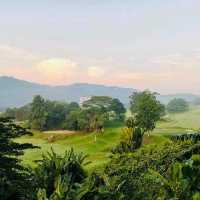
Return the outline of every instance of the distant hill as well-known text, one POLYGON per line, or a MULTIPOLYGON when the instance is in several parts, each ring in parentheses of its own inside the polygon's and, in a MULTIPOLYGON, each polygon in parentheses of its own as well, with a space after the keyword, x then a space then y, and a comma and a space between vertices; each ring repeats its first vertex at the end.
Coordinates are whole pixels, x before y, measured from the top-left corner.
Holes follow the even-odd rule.
POLYGON ((172 94, 168 95, 160 95, 158 96, 158 100, 159 100, 164 104, 166 104, 170 101, 175 98, 181 98, 185 100, 190 103, 190 102, 194 102, 195 99, 199 98, 199 96, 192 94, 172 94))
POLYGON ((129 88, 114 87, 94 84, 78 83, 70 85, 62 86, 51 86, 38 84, 25 81, 21 80, 11 77, 1 76, 0 79, 0 109, 10 107, 18 107, 26 104, 32 101, 32 99, 34 96, 39 94, 46 98, 53 100, 69 101, 74 101, 79 102, 81 97, 87 96, 98 95, 102 95, 109 96, 120 99, 123 103, 128 104, 128 98, 132 92, 137 90, 129 88))
MULTIPOLYGON (((46 98, 53 100, 69 101, 74 101, 79 102, 81 97, 85 97, 95 95, 101 95, 109 96, 120 99, 124 104, 128 105, 129 100, 129 96, 136 90, 131 88, 115 87, 102 85, 82 83, 78 83, 70 85, 62 86, 53 86, 43 85, 22 80, 11 77, 4 76, 0 76, 0 111, 8 107, 18 107, 26 104, 32 101, 32 99, 34 96, 39 94, 46 98)), ((181 98, 185 99, 190 102, 194 100, 197 96, 190 94, 175 94, 173 95, 159 95, 158 98, 162 103, 168 103, 171 99, 176 98, 181 98)))

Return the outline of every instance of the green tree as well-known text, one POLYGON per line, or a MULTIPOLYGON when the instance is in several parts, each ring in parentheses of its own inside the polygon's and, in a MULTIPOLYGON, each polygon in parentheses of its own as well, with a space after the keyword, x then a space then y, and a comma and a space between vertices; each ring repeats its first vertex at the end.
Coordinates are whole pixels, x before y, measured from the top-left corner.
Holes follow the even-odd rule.
POLYGON ((1 115, 5 117, 14 118, 12 119, 16 118, 16 114, 17 108, 7 108, 6 111, 1 115))
POLYGON ((83 107, 88 108, 95 107, 99 108, 103 110, 108 110, 111 104, 112 100, 112 98, 107 96, 92 96, 91 99, 87 100, 88 101, 83 102, 83 107))
POLYGON ((130 103, 131 107, 130 108, 135 120, 135 125, 143 130, 143 133, 151 131, 155 128, 156 122, 160 119, 164 112, 165 108, 156 98, 156 94, 146 90, 147 91, 139 92, 134 92, 132 96, 130 96, 130 103))
POLYGON ((48 115, 46 106, 45 101, 40 95, 36 95, 38 96, 35 96, 31 105, 31 109, 30 118, 29 123, 30 121, 31 128, 40 130, 44 130, 46 125, 47 115, 48 115))
POLYGON ((114 99, 108 96, 94 96, 90 99, 88 100, 83 103, 83 108, 92 109, 96 109, 102 113, 102 114, 106 114, 110 116, 108 120, 111 120, 111 118, 115 120, 122 120, 124 119, 126 110, 123 104, 117 99, 116 98, 114 99))
POLYGON ((13 141, 13 139, 27 134, 32 134, 28 132, 23 128, 13 123, 13 121, 8 118, 0 118, 0 198, 1 200, 16 199, 21 199, 21 197, 27 198, 26 196, 28 195, 27 191, 30 184, 28 177, 28 172, 26 168, 21 165, 21 161, 18 156, 19 156, 23 155, 23 151, 30 148, 33 148, 33 145, 29 144, 20 144, 13 141))
POLYGON ((72 110, 73 111, 80 109, 80 107, 78 103, 76 102, 70 102, 68 106, 69 114, 72 110))
POLYGON ((16 109, 16 112, 15 117, 17 121, 24 121, 29 119, 30 111, 31 107, 30 104, 28 104, 20 108, 16 109))
POLYGON ((179 98, 176 98, 172 100, 168 103, 167 107, 167 111, 171 113, 181 112, 185 112, 185 111, 189 110, 189 106, 188 102, 183 99, 179 98))
POLYGON ((71 130, 75 130, 76 131, 80 130, 80 118, 81 110, 74 110, 76 111, 71 111, 66 117, 64 128, 71 130))
POLYGON ((77 109, 71 104, 69 104, 64 102, 52 101, 47 100, 45 103, 47 115, 46 118, 46 129, 50 129, 63 128, 63 125, 65 121, 67 114, 68 116, 70 112, 74 110, 72 109, 77 109))
POLYGON ((117 98, 113 99, 112 100, 110 104, 109 110, 114 111, 116 115, 118 120, 123 120, 125 115, 126 110, 124 106, 119 100, 120 99, 115 99, 117 98))
POLYGON ((30 109, 30 104, 24 106, 23 107, 17 108, 10 108, 6 109, 6 110, 2 115, 2 116, 12 118, 17 120, 18 121, 24 121, 29 119, 30 109))

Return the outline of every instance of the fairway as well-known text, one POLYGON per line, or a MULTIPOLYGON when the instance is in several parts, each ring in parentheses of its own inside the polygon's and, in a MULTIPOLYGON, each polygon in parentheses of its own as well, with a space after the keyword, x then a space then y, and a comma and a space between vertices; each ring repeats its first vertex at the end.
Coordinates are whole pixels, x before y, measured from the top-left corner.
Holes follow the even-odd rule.
POLYGON ((111 127, 107 128, 103 134, 89 133, 80 133, 68 135, 59 133, 60 134, 49 132, 51 133, 45 132, 47 133, 39 132, 33 132, 33 136, 28 136, 22 137, 17 139, 17 142, 24 143, 31 143, 40 147, 40 149, 36 149, 28 150, 23 157, 23 162, 28 165, 35 166, 33 161, 41 158, 42 154, 48 151, 52 148, 59 154, 63 154, 67 149, 74 148, 74 150, 78 152, 82 152, 88 156, 88 160, 92 162, 88 166, 89 168, 104 164, 108 160, 110 153, 111 148, 119 141, 121 132, 122 124, 116 124, 115 127, 111 127), (48 137, 52 135, 56 135, 54 142, 49 142, 48 137))
MULTIPOLYGON (((110 150, 119 142, 121 136, 123 125, 122 123, 117 123, 105 129, 105 131, 103 134, 89 133, 77 133, 62 131, 38 132, 33 132, 33 136, 27 136, 16 139, 19 143, 31 143, 40 147, 40 149, 34 149, 26 151, 23 157, 23 163, 27 165, 36 166, 35 160, 39 160, 43 154, 53 148, 56 153, 62 154, 68 149, 73 148, 78 152, 82 152, 88 155, 87 160, 92 162, 87 166, 87 169, 98 169, 102 167, 109 159, 110 154, 110 150), (54 136, 54 140, 49 142, 48 138, 51 136, 54 136)), ((188 112, 176 114, 170 114, 165 117, 165 120, 158 123, 156 128, 153 132, 150 137, 146 136, 144 138, 143 145, 155 144, 159 144, 167 140, 168 140, 167 136, 172 134, 181 133, 185 133, 189 129, 197 130, 200 126, 200 106, 192 107, 188 112)))
POLYGON ((200 128, 200 106, 191 106, 189 111, 181 113, 171 114, 167 114, 164 120, 165 121, 158 122, 157 125, 156 130, 155 128, 154 133, 161 133, 167 135, 171 134, 187 132, 194 131, 198 131, 200 128))

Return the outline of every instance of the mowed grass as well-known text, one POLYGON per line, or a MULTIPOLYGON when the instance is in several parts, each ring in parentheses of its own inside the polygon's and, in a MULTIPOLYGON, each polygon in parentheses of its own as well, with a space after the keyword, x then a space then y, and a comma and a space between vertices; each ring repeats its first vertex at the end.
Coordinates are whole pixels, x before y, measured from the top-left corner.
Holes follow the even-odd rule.
POLYGON ((167 114, 163 121, 157 123, 157 126, 155 130, 154 129, 154 133, 157 133, 167 135, 179 133, 184 133, 190 131, 199 131, 200 129, 200 106, 191 106, 189 111, 181 113, 169 114, 167 114))
MULTIPOLYGON (((122 131, 123 125, 122 123, 116 123, 105 129, 105 131, 103 134, 89 133, 80 133, 72 134, 74 133, 67 134, 64 132, 57 131, 49 132, 33 132, 33 136, 26 136, 16 139, 19 143, 31 143, 40 147, 40 149, 35 149, 27 150, 22 158, 25 165, 36 166, 35 160, 41 159, 42 155, 49 151, 53 148, 56 153, 60 154, 64 154, 65 151, 73 148, 77 152, 81 152, 88 155, 87 160, 92 162, 86 167, 89 170, 97 169, 101 169, 109 160, 110 152, 115 145, 119 143, 122 131), (51 136, 55 137, 53 141, 48 141, 51 136)), ((200 128, 200 106, 191 108, 188 112, 177 114, 170 114, 166 116, 164 120, 158 123, 156 128, 150 136, 145 135, 143 145, 160 144, 168 140, 169 140, 168 135, 187 132, 188 129, 196 130, 200 128)))
POLYGON ((107 128, 103 134, 91 133, 78 133, 70 135, 53 133, 33 132, 33 136, 26 136, 16 139, 17 142, 24 143, 31 143, 40 147, 40 149, 35 149, 27 150, 23 158, 23 163, 28 165, 35 166, 35 160, 39 160, 45 152, 50 151, 52 147, 56 153, 60 154, 64 154, 65 151, 73 148, 77 152, 81 152, 89 156, 88 157, 87 160, 92 162, 88 166, 88 168, 92 168, 99 167, 99 165, 102 165, 108 161, 110 153, 110 150, 119 142, 122 126, 122 124, 115 124, 115 125, 107 128), (47 139, 53 135, 55 135, 55 141, 51 142, 47 139))

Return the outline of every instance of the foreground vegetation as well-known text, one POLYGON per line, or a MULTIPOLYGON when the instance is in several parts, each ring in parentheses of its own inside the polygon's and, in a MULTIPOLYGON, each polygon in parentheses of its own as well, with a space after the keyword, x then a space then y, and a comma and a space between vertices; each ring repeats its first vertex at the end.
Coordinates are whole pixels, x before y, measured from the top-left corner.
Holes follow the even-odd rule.
MULTIPOLYGON (((175 142, 171 141, 157 141, 153 140, 153 142, 148 143, 138 150, 127 153, 113 154, 109 161, 105 164, 101 171, 91 172, 86 171, 87 162, 85 154, 75 153, 72 149, 65 152, 61 156, 52 150, 42 158, 35 170, 29 172, 24 168, 24 178, 16 175, 10 178, 21 177, 10 183, 3 179, 1 181, 1 191, 3 188, 6 192, 10 187, 10 193, 1 193, 2 200, 11 195, 16 199, 47 199, 52 200, 67 199, 92 200, 111 199, 116 200, 120 199, 129 200, 130 198, 139 199, 193 199, 198 200, 199 198, 200 156, 200 144, 197 140, 195 143, 189 140, 184 142, 179 141, 175 142), (14 188, 13 183, 19 185, 14 188), (27 196, 20 196, 25 193, 27 196), (24 182, 25 179, 28 183, 24 182)), ((22 145, 22 147, 30 148, 32 146, 26 146, 22 145)), ((14 173, 19 173, 18 170, 14 173)))
MULTIPOLYGON (((97 169, 101 168, 104 164, 108 162, 111 150, 119 141, 121 137, 122 131, 124 124, 119 122, 114 122, 105 128, 105 132, 102 134, 95 133, 73 132, 67 133, 54 130, 54 131, 43 132, 37 131, 33 131, 33 136, 24 136, 16 139, 17 142, 24 143, 29 142, 33 144, 41 147, 41 149, 35 149, 27 150, 23 158, 23 163, 27 165, 36 166, 36 162, 32 162, 41 158, 42 154, 48 151, 53 147, 54 151, 59 154, 63 155, 66 149, 74 148, 78 152, 83 152, 88 155, 87 161, 88 159, 92 162, 85 167, 90 171, 93 169, 97 169), (48 138, 52 138, 50 137, 54 136, 54 141, 49 141, 48 138)), ((156 144, 160 144, 169 140, 168 136, 177 134, 186 133, 188 129, 196 131, 200 128, 200 106, 192 106, 188 112, 168 114, 167 115, 164 120, 158 122, 154 131, 149 136, 145 135, 143 142, 144 145, 156 144)))
MULTIPOLYGON (((124 123, 121 117, 120 110, 118 118, 115 111, 115 118, 110 121, 109 117, 104 125, 105 131, 99 132, 97 128, 84 130, 89 132, 77 131, 56 130, 46 131, 34 131, 33 136, 23 128, 17 125, 9 118, 0 118, 0 138, 2 142, 0 150, 1 173, 0 184, 0 197, 4 200, 10 199, 51 200, 115 200, 144 199, 149 200, 153 199, 158 200, 172 199, 189 200, 196 200, 200 199, 200 139, 197 127, 181 127, 176 125, 172 120, 200 109, 196 107, 186 112, 165 115, 164 106, 155 98, 155 94, 148 91, 144 91, 131 96, 131 116, 124 123), (21 164, 19 157, 23 159, 23 163, 21 164), (191 134, 182 134, 189 131, 191 134), (31 168, 26 167, 31 164, 31 168), (26 150, 25 154, 22 152, 26 150)), ((110 105, 105 107, 97 106, 96 102, 102 102, 102 98, 96 98, 86 104, 94 111, 88 123, 98 122, 98 117, 105 112, 110 113, 110 105), (109 108, 106 112, 105 108, 109 108)), ((103 96, 103 102, 108 102, 109 98, 103 96)), ((42 117, 37 123, 44 122, 42 117)), ((120 102, 116 101, 118 106, 120 102)))

